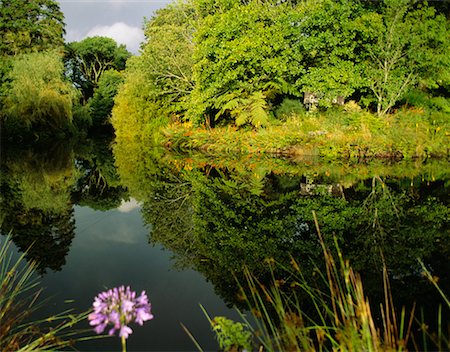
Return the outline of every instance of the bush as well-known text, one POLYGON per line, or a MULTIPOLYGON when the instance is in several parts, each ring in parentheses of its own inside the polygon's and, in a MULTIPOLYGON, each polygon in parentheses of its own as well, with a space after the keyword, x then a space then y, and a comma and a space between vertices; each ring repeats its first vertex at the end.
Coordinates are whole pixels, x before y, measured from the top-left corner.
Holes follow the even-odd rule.
POLYGON ((292 115, 300 115, 304 113, 305 112, 305 108, 301 101, 299 99, 295 99, 285 98, 280 105, 276 108, 274 113, 276 118, 282 120, 286 120, 286 118, 292 115))

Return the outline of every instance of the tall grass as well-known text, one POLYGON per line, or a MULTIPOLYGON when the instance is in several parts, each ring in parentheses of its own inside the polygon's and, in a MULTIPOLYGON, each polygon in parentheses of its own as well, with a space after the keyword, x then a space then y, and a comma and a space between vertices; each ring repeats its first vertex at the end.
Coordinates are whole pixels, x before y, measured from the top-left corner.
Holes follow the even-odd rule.
MULTIPOLYGON (((336 240, 334 242, 334 252, 326 246, 314 213, 314 218, 325 261, 325 271, 318 271, 319 281, 317 285, 312 285, 304 275, 299 264, 292 258, 291 267, 281 267, 286 274, 283 280, 277 280, 274 273, 274 261, 268 262, 272 270, 272 286, 266 287, 247 270, 245 274, 246 282, 241 286, 243 299, 247 302, 250 309, 249 315, 240 312, 246 330, 251 333, 252 341, 255 351, 366 351, 370 352, 385 351, 404 351, 411 347, 415 350, 426 348, 426 343, 419 347, 418 339, 414 336, 412 328, 417 321, 422 328, 425 324, 416 319, 414 306, 408 314, 404 308, 399 313, 394 306, 386 268, 383 269, 384 301, 379 307, 380 311, 377 320, 365 294, 360 276, 354 272, 349 263, 343 257, 336 240), (305 296, 312 309, 305 310, 305 296)), ((437 335, 432 335, 424 330, 424 341, 431 341, 435 344, 432 349, 441 351, 448 350, 450 345, 441 325, 437 335)), ((225 351, 238 351, 243 350, 244 343, 236 341, 227 342, 232 348, 225 351)), ((219 336, 218 331, 223 335, 224 330, 212 324, 213 329, 223 342, 224 336, 219 336)))
POLYGON ((58 350, 72 345, 79 332, 73 329, 75 324, 86 318, 87 314, 72 314, 68 311, 37 321, 30 321, 31 314, 40 308, 45 302, 40 301, 39 282, 34 274, 36 267, 35 263, 25 264, 25 254, 21 255, 17 260, 13 260, 11 248, 11 242, 8 236, 0 247, 0 350, 4 352, 12 352, 58 350))

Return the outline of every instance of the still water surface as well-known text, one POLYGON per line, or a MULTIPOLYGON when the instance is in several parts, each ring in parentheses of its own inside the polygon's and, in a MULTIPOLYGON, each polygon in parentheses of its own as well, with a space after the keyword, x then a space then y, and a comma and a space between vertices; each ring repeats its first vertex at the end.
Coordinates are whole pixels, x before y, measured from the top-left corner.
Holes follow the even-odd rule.
MULTIPOLYGON (((333 163, 310 159, 286 160, 251 156, 214 158, 202 155, 188 156, 172 155, 137 142, 117 143, 112 149, 106 141, 90 140, 86 142, 27 148, 4 148, 1 160, 1 223, 3 236, 11 230, 15 245, 21 252, 34 242, 27 258, 36 260, 45 294, 52 297, 51 303, 40 312, 44 316, 72 308, 79 312, 88 309, 95 295, 104 289, 129 284, 135 291, 146 290, 153 306, 154 319, 135 329, 128 343, 129 351, 187 351, 196 349, 179 323, 186 325, 205 350, 218 350, 200 304, 213 316, 223 315, 236 320, 237 314, 230 306, 246 307, 239 299, 235 277, 242 279, 242 266, 246 265, 263 283, 270 284, 270 273, 264 260, 270 257, 287 266, 293 254, 306 274, 315 283, 314 268, 322 268, 322 256, 311 213, 315 211, 328 243, 332 245, 332 234, 336 236, 344 254, 361 275, 371 302, 383 301, 381 270, 383 261, 388 265, 394 297, 399 307, 416 302, 424 308, 429 319, 434 319, 440 297, 422 276, 418 258, 438 277, 441 288, 450 293, 449 274, 450 244, 449 210, 450 168, 447 161, 406 163, 333 163)), ((84 351, 118 350, 121 343, 115 338, 80 343, 77 348, 84 351)), ((448 312, 444 312, 444 323, 448 323, 448 312)))
MULTIPOLYGON (((166 251, 159 245, 153 246, 148 244, 149 229, 143 224, 139 208, 132 202, 128 202, 129 207, 123 206, 118 210, 96 211, 86 207, 75 206, 75 220, 76 226, 75 235, 64 266, 60 272, 50 272, 43 276, 42 283, 47 294, 55 295, 55 304, 49 312, 62 311, 67 306, 63 300, 74 300, 75 304, 69 305, 81 311, 88 308, 94 296, 105 289, 122 285, 129 285, 137 291, 146 290, 153 307, 154 320, 148 322, 142 327, 137 326, 129 340, 128 347, 130 351, 175 351, 194 350, 194 346, 185 332, 181 328, 180 323, 184 323, 194 333, 205 348, 210 350, 216 347, 212 335, 204 333, 209 331, 208 323, 199 307, 200 303, 214 315, 236 315, 233 310, 228 309, 220 298, 215 295, 213 288, 201 275, 192 270, 180 271, 173 269, 170 251, 166 251)), ((77 347, 82 350, 116 350, 120 347, 119 338, 87 342, 77 347)))

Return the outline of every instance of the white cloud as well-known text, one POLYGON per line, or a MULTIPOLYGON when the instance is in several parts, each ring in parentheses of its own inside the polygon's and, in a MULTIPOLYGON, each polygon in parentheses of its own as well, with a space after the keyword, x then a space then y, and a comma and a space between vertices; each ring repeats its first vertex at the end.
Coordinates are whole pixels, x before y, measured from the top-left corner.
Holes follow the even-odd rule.
POLYGON ((137 27, 130 26, 125 23, 121 22, 117 22, 109 26, 96 26, 87 33, 86 37, 99 36, 103 36, 111 38, 115 40, 120 44, 125 44, 128 50, 133 53, 137 54, 139 49, 141 41, 144 41, 144 34, 142 29, 137 27))
POLYGON ((141 204, 134 199, 135 198, 130 198, 130 200, 128 201, 124 201, 122 198, 121 205, 116 209, 120 212, 125 213, 131 212, 132 210, 140 208, 141 204))

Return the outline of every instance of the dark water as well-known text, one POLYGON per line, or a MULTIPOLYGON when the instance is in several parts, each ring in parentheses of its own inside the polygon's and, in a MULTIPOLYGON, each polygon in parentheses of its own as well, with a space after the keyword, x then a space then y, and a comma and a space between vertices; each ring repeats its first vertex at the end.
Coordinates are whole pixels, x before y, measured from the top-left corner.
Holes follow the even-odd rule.
MULTIPOLYGON (((314 269, 322 265, 323 259, 312 216, 314 210, 326 240, 331 246, 335 235, 344 254, 360 274, 371 302, 383 301, 382 268, 384 262, 389 271, 393 296, 397 305, 411 307, 415 301, 424 310, 426 318, 434 320, 440 299, 436 291, 423 277, 418 258, 437 277, 444 292, 450 293, 449 269, 450 249, 450 214, 449 210, 450 168, 448 161, 406 163, 366 162, 328 162, 312 159, 286 160, 252 156, 213 158, 202 155, 178 156, 131 141, 117 143, 111 149, 111 141, 89 140, 82 143, 77 142, 29 148, 3 148, 1 158, 1 223, 3 236, 11 231, 16 248, 21 252, 33 244, 26 258, 36 260, 45 296, 52 296, 51 302, 39 314, 51 315, 71 307, 80 312, 89 308, 94 296, 103 289, 127 284, 137 291, 146 290, 152 303, 155 319, 137 327, 128 342, 128 351, 174 351, 195 350, 195 346, 179 324, 186 325, 205 350, 218 350, 200 304, 204 306, 211 316, 224 315, 236 320, 237 314, 230 306, 246 307, 239 299, 236 278, 243 280, 242 268, 245 264, 263 283, 270 284, 270 274, 264 259, 271 258, 287 266, 293 255, 314 282, 314 269)), ((83 342, 76 347, 81 350, 120 350, 119 338, 83 342)), ((444 324, 449 320, 444 309, 444 324)))

